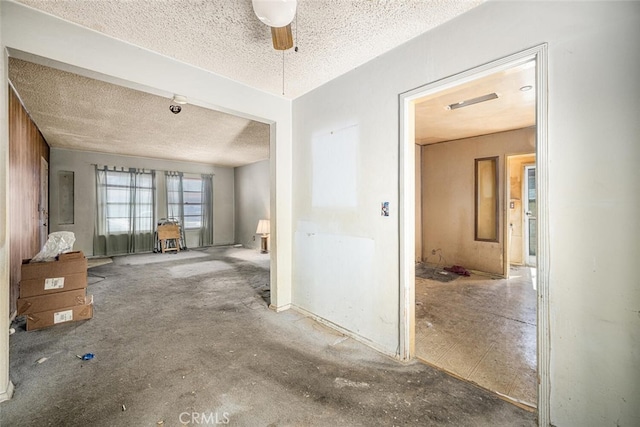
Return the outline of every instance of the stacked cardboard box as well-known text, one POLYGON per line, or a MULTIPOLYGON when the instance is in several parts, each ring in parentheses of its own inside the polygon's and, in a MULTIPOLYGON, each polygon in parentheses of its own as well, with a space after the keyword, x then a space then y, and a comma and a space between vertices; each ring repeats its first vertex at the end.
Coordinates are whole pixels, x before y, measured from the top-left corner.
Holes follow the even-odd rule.
POLYGON ((21 268, 20 295, 18 302, 18 315, 25 315, 27 320, 26 327, 28 331, 40 329, 62 323, 90 319, 93 315, 93 296, 86 296, 87 278, 87 261, 82 251, 59 254, 57 261, 29 263, 29 260, 24 260, 21 268))

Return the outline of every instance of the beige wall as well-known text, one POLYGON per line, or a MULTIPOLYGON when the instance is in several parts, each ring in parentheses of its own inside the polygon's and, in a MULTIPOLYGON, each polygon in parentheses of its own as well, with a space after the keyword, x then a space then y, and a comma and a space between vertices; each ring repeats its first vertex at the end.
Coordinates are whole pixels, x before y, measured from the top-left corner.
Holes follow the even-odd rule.
POLYGON ((508 160, 509 176, 509 202, 513 204, 513 208, 508 208, 507 233, 507 241, 509 245, 509 263, 514 264, 521 265, 525 263, 523 256, 524 250, 524 221, 522 196, 523 192, 523 178, 525 165, 535 164, 535 154, 523 156, 515 156, 508 160))
POLYGON ((415 189, 415 201, 416 199, 415 216, 415 258, 416 262, 422 262, 422 208, 421 203, 422 183, 421 179, 422 173, 422 146, 415 144, 415 174, 416 178, 415 189))
MULTIPOLYGON (((269 161, 265 160, 234 169, 235 195, 235 242, 239 243, 248 248, 259 249, 261 245, 261 237, 255 233, 259 219, 270 219, 270 204, 269 161)), ((269 247, 271 242, 270 237, 267 241, 269 247)))
POLYGON ((535 145, 535 128, 527 128, 518 130, 424 146, 422 150, 422 257, 427 262, 437 262, 441 253, 448 265, 461 265, 465 268, 503 275, 504 232, 505 190, 505 163, 506 155, 533 152, 535 145), (488 242, 474 241, 474 171, 475 159, 499 155, 499 202, 500 210, 498 242, 488 242), (438 249, 437 258, 431 252, 438 249))

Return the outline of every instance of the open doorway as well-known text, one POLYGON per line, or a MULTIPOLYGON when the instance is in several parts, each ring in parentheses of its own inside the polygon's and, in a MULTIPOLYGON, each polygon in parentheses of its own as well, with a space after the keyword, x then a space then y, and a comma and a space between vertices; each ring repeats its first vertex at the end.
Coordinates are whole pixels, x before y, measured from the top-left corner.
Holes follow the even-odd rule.
MULTIPOLYGON (((538 342, 537 320, 549 307, 537 307, 538 295, 547 289, 537 290, 534 283, 539 277, 525 266, 531 263, 528 258, 518 268, 511 268, 511 191, 510 158, 532 154, 534 167, 538 153, 545 152, 539 142, 545 138, 538 121, 544 109, 539 98, 542 63, 536 61, 540 55, 523 53, 435 83, 401 96, 406 111, 402 113, 404 152, 402 167, 416 174, 402 172, 404 204, 403 250, 401 278, 403 285, 401 297, 406 309, 401 312, 402 335, 401 356, 419 358, 439 368, 531 407, 540 406, 538 395, 542 392, 542 405, 546 406, 546 383, 538 386, 538 355, 545 342, 538 342), (504 88, 493 90, 484 83, 510 79, 519 70, 529 70, 530 81, 519 85, 515 91, 532 97, 527 114, 534 118, 531 123, 516 123, 511 127, 498 127, 474 134, 440 133, 434 142, 421 133, 421 108, 437 115, 434 107, 427 108, 419 104, 433 98, 440 101, 440 111, 466 110, 464 119, 453 120, 457 131, 491 122, 493 117, 470 114, 473 110, 509 95, 504 88), (495 204, 495 234, 478 235, 478 186, 482 194, 495 204), (479 184, 478 161, 487 161, 495 187, 479 184), (460 276, 450 269, 456 265, 463 268, 457 272, 470 274, 460 276), (475 95, 464 91, 475 86, 475 95), (415 180, 415 188, 408 185, 411 178, 415 180)), ((541 239, 537 222, 529 223, 523 220, 522 227, 536 225, 528 239, 537 256, 537 244, 541 239)), ((442 125, 443 120, 430 120, 424 126, 431 129, 442 125)), ((540 207, 534 202, 530 216, 523 215, 535 220, 540 207)), ((521 254, 527 253, 523 233, 521 254)), ((507 115, 514 109, 491 113, 507 115)), ((527 189, 523 187, 520 193, 527 196, 527 189)), ((540 333, 545 337, 547 324, 540 333)), ((522 207, 528 206, 523 197, 522 207)))

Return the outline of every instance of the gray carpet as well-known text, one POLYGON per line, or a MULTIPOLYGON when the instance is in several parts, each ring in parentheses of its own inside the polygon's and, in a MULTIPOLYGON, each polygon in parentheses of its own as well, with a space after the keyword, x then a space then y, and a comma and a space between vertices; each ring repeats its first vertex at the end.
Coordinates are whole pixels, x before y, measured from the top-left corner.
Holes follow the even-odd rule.
POLYGON ((115 262, 90 269, 93 279, 87 291, 95 297, 95 318, 80 323, 64 324, 40 331, 25 332, 23 320, 13 324, 17 331, 10 339, 10 375, 16 387, 13 399, 1 404, 0 421, 1 426, 166 426, 195 425, 194 418, 237 426, 372 426, 376 425, 535 426, 535 416, 486 392, 418 362, 401 364, 292 310, 276 313, 268 309, 269 257, 255 251, 231 248, 166 254, 153 254, 113 258, 115 262), (82 361, 75 356, 90 352, 95 354, 94 360, 82 361))

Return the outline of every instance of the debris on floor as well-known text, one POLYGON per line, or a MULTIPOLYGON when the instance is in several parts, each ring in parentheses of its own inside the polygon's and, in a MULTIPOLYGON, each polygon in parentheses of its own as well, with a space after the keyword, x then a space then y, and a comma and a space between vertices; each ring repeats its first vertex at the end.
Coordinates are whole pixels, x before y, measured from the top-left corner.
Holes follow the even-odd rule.
POLYGON ((420 278, 434 280, 441 282, 447 282, 452 281, 458 278, 459 276, 454 274, 450 274, 441 268, 437 266, 434 267, 423 264, 417 264, 415 271, 415 275, 420 278))
POLYGON ((370 386, 368 383, 364 382, 358 382, 339 377, 337 377, 334 381, 335 387, 338 388, 348 387, 357 388, 369 388, 370 386))
POLYGON ((458 265, 454 265, 451 267, 447 267, 443 268, 448 272, 454 273, 463 276, 470 276, 471 274, 470 272, 463 267, 458 265))
POLYGON ((87 353, 81 356, 80 355, 76 355, 79 359, 84 360, 84 361, 93 359, 96 356, 92 353, 87 353))

